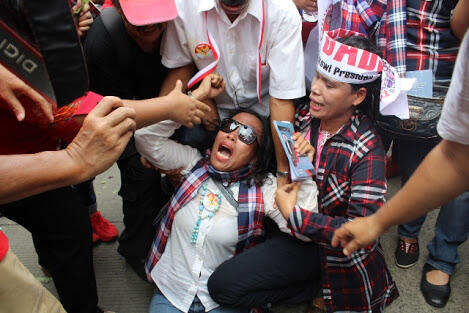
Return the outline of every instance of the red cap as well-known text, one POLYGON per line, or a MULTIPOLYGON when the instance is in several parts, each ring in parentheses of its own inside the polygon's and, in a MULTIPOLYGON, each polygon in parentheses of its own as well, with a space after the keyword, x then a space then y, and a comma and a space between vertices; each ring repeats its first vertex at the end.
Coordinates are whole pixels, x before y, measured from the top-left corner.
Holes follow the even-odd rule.
POLYGON ((120 0, 119 3, 124 14, 129 23, 136 26, 148 25, 167 21, 175 19, 178 15, 176 6, 174 0, 120 0))

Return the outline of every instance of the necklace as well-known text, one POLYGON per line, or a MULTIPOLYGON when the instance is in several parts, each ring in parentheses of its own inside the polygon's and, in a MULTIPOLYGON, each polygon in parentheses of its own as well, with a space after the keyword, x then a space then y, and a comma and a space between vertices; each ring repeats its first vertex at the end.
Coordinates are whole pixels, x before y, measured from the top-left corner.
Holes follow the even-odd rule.
POLYGON ((327 131, 320 130, 320 132, 322 136, 321 135, 321 140, 319 144, 317 145, 323 147, 329 138, 330 139, 332 137, 331 133, 330 133, 327 131))
POLYGON ((197 241, 199 230, 202 220, 212 218, 217 211, 219 210, 222 199, 220 194, 209 193, 206 198, 205 196, 207 191, 208 179, 203 185, 201 195, 198 216, 198 218, 193 229, 191 237, 191 244, 195 244, 197 241), (203 211, 207 211, 206 215, 203 211))
POLYGON ((343 126, 343 125, 335 132, 330 132, 326 130, 322 130, 322 124, 321 122, 319 129, 319 131, 321 134, 322 135, 321 140, 318 144, 320 147, 324 146, 328 139, 332 138, 332 137, 340 132, 343 126))

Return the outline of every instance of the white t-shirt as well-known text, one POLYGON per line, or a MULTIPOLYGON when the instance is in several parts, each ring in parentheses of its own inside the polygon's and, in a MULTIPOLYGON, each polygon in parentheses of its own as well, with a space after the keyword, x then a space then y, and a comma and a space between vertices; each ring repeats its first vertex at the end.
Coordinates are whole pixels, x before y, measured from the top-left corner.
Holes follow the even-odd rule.
POLYGON ((440 136, 444 139, 466 145, 469 145, 469 32, 466 33, 460 47, 451 82, 446 98, 438 125, 437 129, 440 136))
POLYGON ((301 18, 292 1, 278 0, 265 0, 265 27, 263 43, 260 51, 262 63, 262 107, 258 102, 256 87, 257 80, 256 73, 259 33, 263 14, 260 0, 250 0, 247 10, 231 23, 223 10, 218 7, 218 0, 202 0, 198 1, 176 0, 179 17, 168 24, 164 37, 161 51, 163 64, 169 68, 175 68, 194 63, 199 70, 213 62, 214 58, 208 44, 207 27, 219 47, 220 57, 216 70, 226 81, 226 90, 215 99, 221 118, 226 117, 232 109, 249 108, 264 116, 269 116, 269 95, 279 99, 294 99, 305 95, 304 62, 301 34, 301 18), (207 12, 207 22, 204 16, 207 12))

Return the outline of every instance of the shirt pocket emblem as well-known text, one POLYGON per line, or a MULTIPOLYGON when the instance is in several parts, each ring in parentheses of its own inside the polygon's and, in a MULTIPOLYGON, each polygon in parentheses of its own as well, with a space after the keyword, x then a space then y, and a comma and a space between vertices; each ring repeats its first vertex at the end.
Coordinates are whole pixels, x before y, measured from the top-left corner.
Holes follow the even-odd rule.
POLYGON ((195 54, 198 59, 205 59, 212 56, 212 50, 210 45, 206 43, 200 43, 195 46, 194 51, 195 54))

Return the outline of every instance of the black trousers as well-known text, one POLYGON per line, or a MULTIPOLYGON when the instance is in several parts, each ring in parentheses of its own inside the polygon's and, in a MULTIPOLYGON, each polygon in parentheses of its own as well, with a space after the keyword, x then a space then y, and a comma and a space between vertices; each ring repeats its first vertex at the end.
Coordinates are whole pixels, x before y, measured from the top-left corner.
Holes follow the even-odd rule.
POLYGON ((233 307, 263 307, 270 303, 279 303, 294 304, 310 300, 316 295, 320 287, 321 272, 318 246, 316 244, 303 242, 283 233, 277 231, 265 241, 265 242, 247 250, 222 263, 210 277, 208 283, 208 287, 211 297, 220 304, 233 307))
POLYGON ((42 266, 48 269, 51 274, 61 302, 67 312, 72 313, 93 313, 97 312, 98 297, 94 272, 91 237, 91 228, 89 215, 75 189, 71 187, 65 187, 0 206, 0 210, 5 216, 21 225, 31 232, 35 248, 42 266))
POLYGON ((125 257, 144 258, 148 257, 148 251, 155 235, 155 229, 153 225, 153 220, 169 198, 162 190, 160 173, 152 169, 145 168, 141 163, 139 154, 135 153, 119 160, 117 162, 121 175, 121 187, 119 194, 122 198, 125 229, 119 238, 119 245, 118 252, 125 257))

